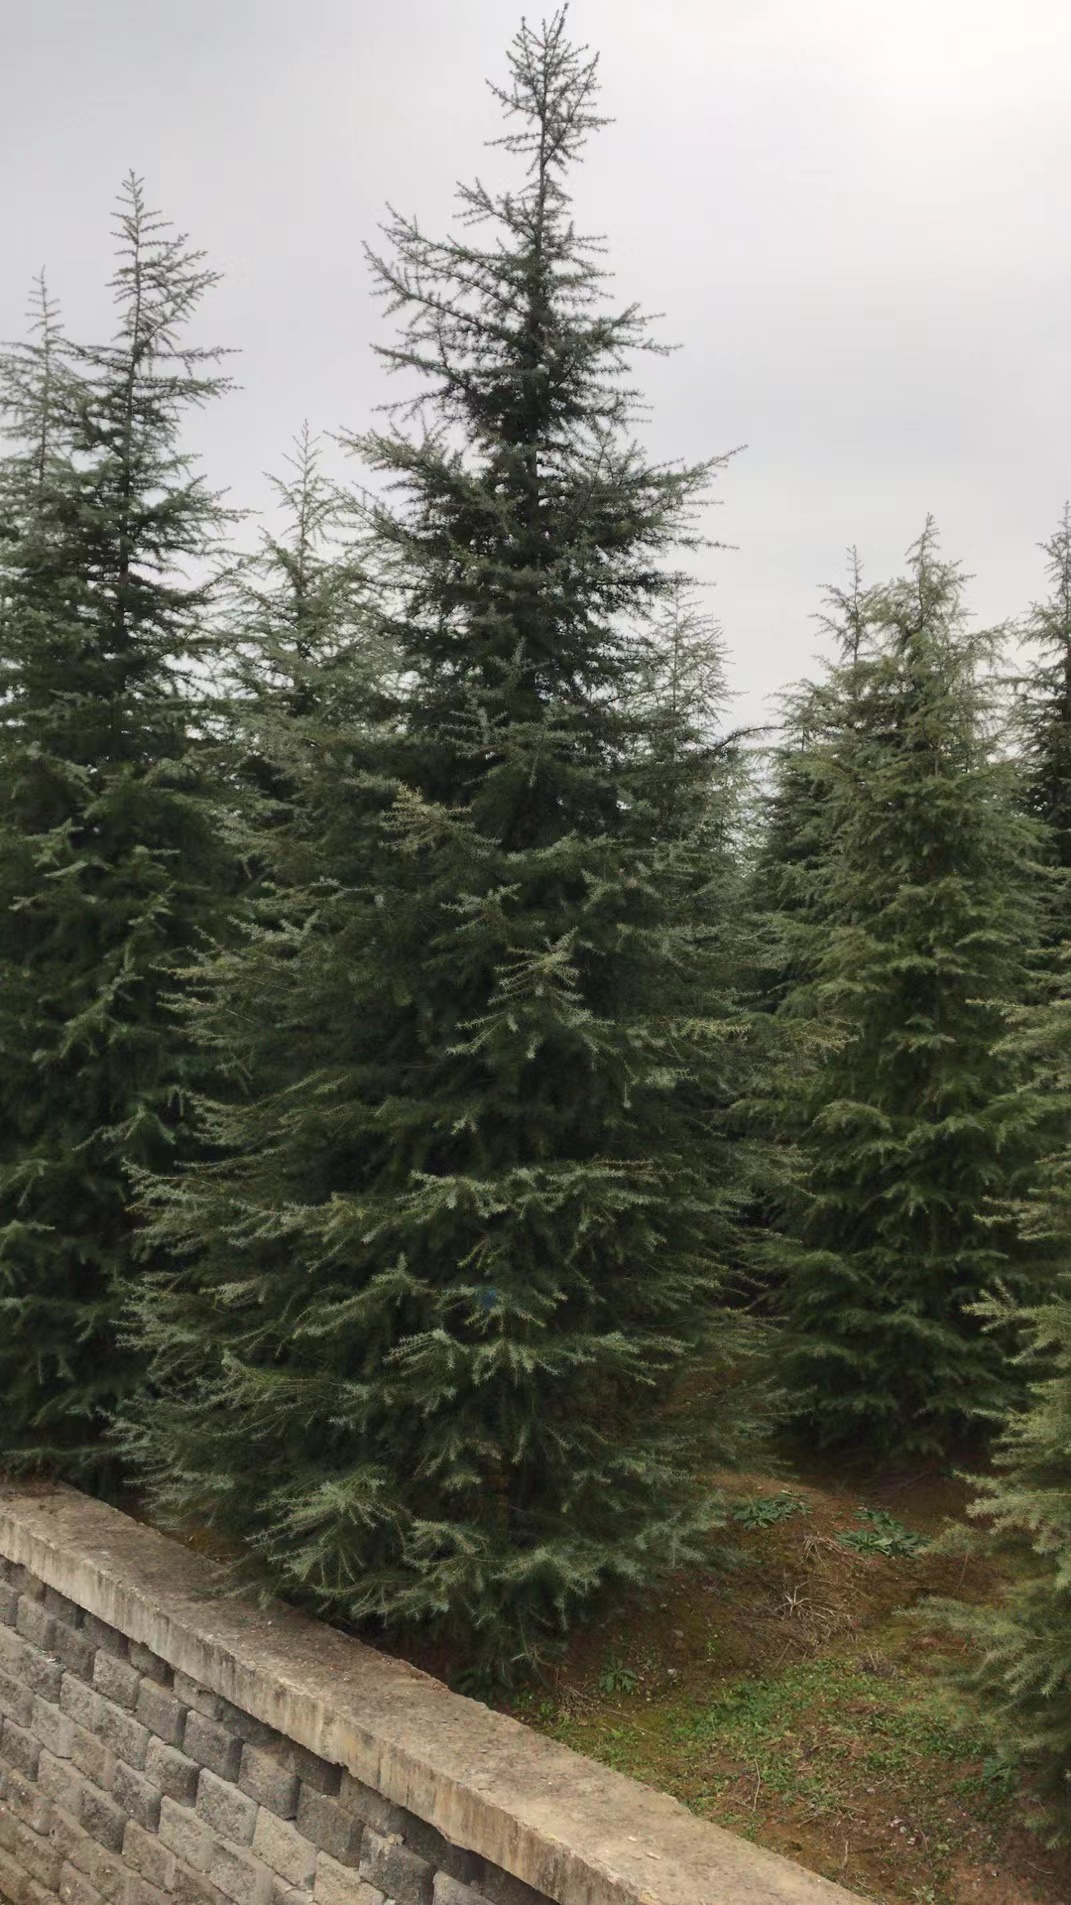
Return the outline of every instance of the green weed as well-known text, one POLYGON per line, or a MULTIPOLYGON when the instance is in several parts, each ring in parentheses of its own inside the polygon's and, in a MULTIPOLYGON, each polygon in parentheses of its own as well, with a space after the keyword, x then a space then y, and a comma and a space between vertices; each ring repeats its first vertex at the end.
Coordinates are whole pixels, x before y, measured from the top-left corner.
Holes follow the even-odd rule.
POLYGON ((857 1519, 863 1523, 862 1528, 841 1531, 837 1537, 841 1544, 860 1553, 873 1553, 895 1558, 915 1556, 928 1545, 923 1536, 910 1530, 884 1510, 860 1508, 856 1512, 857 1519))
POLYGON ((783 1489, 774 1495, 759 1496, 742 1501, 732 1512, 732 1519, 749 1530, 765 1529, 782 1521, 795 1514, 810 1514, 810 1507, 804 1499, 783 1489))
POLYGON ((638 1688, 639 1676, 636 1671, 611 1658, 607 1663, 599 1676, 597 1684, 600 1691, 607 1694, 622 1694, 630 1695, 638 1688))

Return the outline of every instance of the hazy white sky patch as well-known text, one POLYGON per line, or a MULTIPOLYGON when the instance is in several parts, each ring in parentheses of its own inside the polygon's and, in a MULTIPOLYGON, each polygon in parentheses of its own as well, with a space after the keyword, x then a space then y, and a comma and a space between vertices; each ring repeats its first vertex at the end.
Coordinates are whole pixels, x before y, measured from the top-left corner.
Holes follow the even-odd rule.
MULTIPOLYGON (((986 621, 1021 610, 1043 587, 1038 541, 1052 531, 1070 487, 1068 342, 1071 330, 1066 181, 1071 175, 1071 9, 1064 0, 572 0, 572 30, 601 52, 605 110, 613 116, 578 180, 578 222, 607 236, 618 296, 664 314, 658 332, 680 350, 642 365, 657 455, 693 459, 747 443, 723 477, 710 531, 739 547, 703 562, 734 659, 741 711, 758 715, 765 696, 810 666, 820 585, 839 576, 852 541, 875 580, 892 571, 932 510, 948 551, 974 572, 973 603, 986 621)), ((503 158, 480 150, 499 122, 483 79, 497 76, 522 8, 492 0, 271 0, 6 0, 0 90, 0 334, 19 332, 30 278, 44 262, 75 335, 107 323, 108 212, 129 167, 145 175, 149 197, 204 247, 226 278, 205 312, 205 334, 240 348, 238 391, 205 420, 202 443, 211 476, 255 506, 305 416, 317 429, 363 428, 387 389, 370 345, 388 336, 361 253, 390 200, 434 230, 450 219, 456 178, 502 176, 503 158)))

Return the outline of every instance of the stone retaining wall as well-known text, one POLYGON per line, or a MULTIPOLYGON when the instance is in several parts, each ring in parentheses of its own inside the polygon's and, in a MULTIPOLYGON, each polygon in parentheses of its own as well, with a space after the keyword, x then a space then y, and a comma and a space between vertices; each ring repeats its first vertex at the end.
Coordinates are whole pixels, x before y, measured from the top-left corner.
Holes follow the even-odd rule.
POLYGON ((178 1544, 69 1489, 0 1487, 0 1900, 19 1905, 383 1905, 745 1905, 853 1905, 845 1891, 690 1815, 674 1801, 580 1757, 400 1663, 288 1610, 225 1596, 216 1569, 178 1544))

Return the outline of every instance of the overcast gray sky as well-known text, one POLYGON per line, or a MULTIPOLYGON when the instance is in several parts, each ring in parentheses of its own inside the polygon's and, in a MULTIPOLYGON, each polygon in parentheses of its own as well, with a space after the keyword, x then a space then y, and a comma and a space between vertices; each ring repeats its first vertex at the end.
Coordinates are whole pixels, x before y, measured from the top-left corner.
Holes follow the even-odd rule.
MULTIPOLYGON (((580 224, 607 235, 619 295, 663 314, 659 335, 682 348, 643 365, 656 454, 693 460, 746 443, 721 480, 711 531, 738 547, 705 562, 732 655, 740 712, 754 718, 769 693, 808 669, 819 638, 810 618, 853 541, 874 581, 892 573, 931 510, 948 551, 974 572, 973 604, 986 622, 1014 614, 1044 590, 1038 540, 1051 533, 1071 485, 1069 436, 1071 112, 1071 4, 1066 0, 572 0, 571 32, 600 52, 604 108, 616 121, 596 139, 576 186, 580 224)), ((456 179, 499 176, 503 160, 481 150, 500 125, 484 77, 499 77, 522 7, 501 0, 0 0, 0 203, 0 336, 19 333, 30 277, 45 262, 74 335, 105 325, 111 200, 130 166, 145 175, 149 198, 204 247, 226 278, 205 309, 204 333, 239 350, 240 389, 205 420, 200 439, 212 477, 254 507, 304 417, 316 428, 363 427, 386 389, 370 345, 388 335, 361 253, 389 199, 434 230, 450 220, 456 179)))

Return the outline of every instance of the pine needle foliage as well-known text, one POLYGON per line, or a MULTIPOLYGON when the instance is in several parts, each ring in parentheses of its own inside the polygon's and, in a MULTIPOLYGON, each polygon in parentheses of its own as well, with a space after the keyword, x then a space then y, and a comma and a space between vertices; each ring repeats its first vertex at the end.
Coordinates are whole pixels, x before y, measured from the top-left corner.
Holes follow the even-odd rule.
MULTIPOLYGON (((402 335, 384 359, 418 388, 386 427, 353 443, 379 484, 364 557, 375 580, 368 636, 390 667, 373 666, 364 708, 327 712, 319 763, 264 851, 290 853, 278 922, 204 979, 203 1025, 239 1057, 250 1086, 242 1103, 205 1108, 217 1159, 147 1189, 151 1247, 171 1263, 142 1287, 135 1324, 152 1354, 157 1397, 128 1433, 161 1514, 204 1519, 255 1554, 269 1582, 340 1617, 402 1634, 439 1631, 496 1665, 534 1657, 602 1590, 638 1585, 695 1552, 712 1512, 697 1496, 689 1436, 663 1409, 682 1370, 719 1335, 727 1359, 736 1341, 720 1320, 736 1166, 717 1122, 741 1060, 716 857, 706 854, 721 783, 712 748, 672 695, 665 629, 681 586, 670 559, 687 542, 714 466, 657 468, 635 442, 627 359, 649 343, 638 311, 607 309, 596 247, 575 232, 567 185, 570 169, 596 125, 594 61, 568 41, 563 13, 539 30, 521 27, 499 97, 520 182, 505 192, 464 188, 460 234, 440 241, 396 217, 373 270, 402 335)), ((726 1453, 733 1435, 710 1430, 710 1456, 726 1453)))
POLYGON ((786 987, 802 977, 801 961, 813 936, 806 928, 817 921, 822 885, 815 872, 829 852, 836 810, 829 783, 836 778, 834 737, 844 723, 844 695, 858 664, 866 632, 866 599, 858 553, 849 551, 849 584, 827 589, 824 608, 815 618, 826 640, 832 644, 837 665, 824 680, 802 682, 782 697, 780 737, 766 761, 769 776, 751 882, 751 904, 765 925, 758 985, 763 1005, 769 1010, 782 998, 786 987), (804 929, 793 941, 792 922, 799 915, 804 929))
POLYGON ((1033 1120, 1016 1098, 1019 1064, 1003 1037, 1007 1012, 1026 995, 1037 933, 1036 834, 1017 808, 1014 772, 994 751, 987 687, 991 640, 966 625, 961 574, 941 557, 929 523, 901 580, 865 593, 856 634, 829 680, 808 779, 822 789, 820 850, 794 859, 790 905, 774 921, 789 978, 778 1007, 785 1038, 763 1110, 768 1128, 789 1150, 783 1221, 762 1250, 767 1269, 780 1282, 791 1334, 785 1374, 801 1429, 819 1446, 848 1448, 876 1456, 944 1452, 972 1421, 1001 1413, 1014 1389, 1003 1346, 981 1329, 972 1308, 1000 1274, 1025 1293, 1031 1271, 992 1214, 1013 1193, 1031 1157, 1033 1120))
POLYGON ((129 179, 119 206, 116 337, 104 348, 71 345, 43 288, 32 340, 0 361, 0 404, 10 450, 0 470, 4 533, 0 543, 0 1395, 0 1459, 7 1468, 46 1467, 100 1485, 115 1463, 101 1440, 107 1413, 137 1378, 138 1360, 117 1346, 116 1326, 130 1255, 127 1172, 133 1163, 162 1165, 171 1154, 184 1090, 201 1063, 178 1042, 164 996, 218 907, 225 877, 216 816, 199 763, 189 672, 204 640, 205 584, 181 576, 183 565, 205 569, 222 516, 179 444, 188 413, 221 390, 214 353, 187 346, 185 326, 212 280, 200 257, 146 209, 139 182, 129 179))
POLYGON ((974 1480, 977 1493, 969 1512, 981 1521, 980 1546, 1011 1554, 1017 1562, 1014 1580, 1000 1607, 976 1607, 950 1601, 927 1603, 926 1616, 938 1615, 970 1644, 970 1662, 959 1677, 982 1696, 1000 1752, 1025 1776, 1024 1817, 1050 1846, 1071 1843, 1071 1280, 1067 1244, 1071 1206, 1071 1152, 1067 1140, 1071 1110, 1071 1006, 1065 953, 1051 999, 1019 1013, 1011 1041, 1031 1066, 1023 1091, 1050 1142, 1036 1169, 1030 1191, 1016 1206, 1015 1217, 1024 1243, 1052 1267, 1043 1292, 1030 1303, 1017 1302, 1007 1289, 997 1289, 979 1307, 979 1319, 1005 1343, 1019 1343, 1015 1364, 1027 1383, 1026 1402, 1009 1413, 995 1448, 991 1472, 974 1480))
MULTIPOLYGON (((373 679, 388 679, 388 661, 376 644, 364 603, 368 588, 355 540, 355 502, 323 470, 323 446, 306 424, 293 443, 283 476, 270 479, 277 527, 264 532, 257 554, 243 564, 232 586, 227 653, 233 680, 229 708, 237 777, 245 795, 238 802, 247 817, 246 849, 256 858, 263 852, 262 832, 292 817, 304 789, 320 772, 318 749, 343 731, 351 714, 362 720, 373 679)), ((271 861, 269 879, 278 880, 282 870, 271 861)), ((298 884, 308 878, 308 865, 300 867, 298 884)))
POLYGON ((1071 504, 1066 504, 1055 534, 1041 545, 1051 586, 1049 598, 1033 606, 1023 630, 1036 653, 1035 663, 1023 682, 1020 706, 1027 806, 1044 826, 1048 857, 1059 872, 1054 882, 1048 936, 1055 944, 1066 938, 1071 924, 1071 671, 1071 504))

